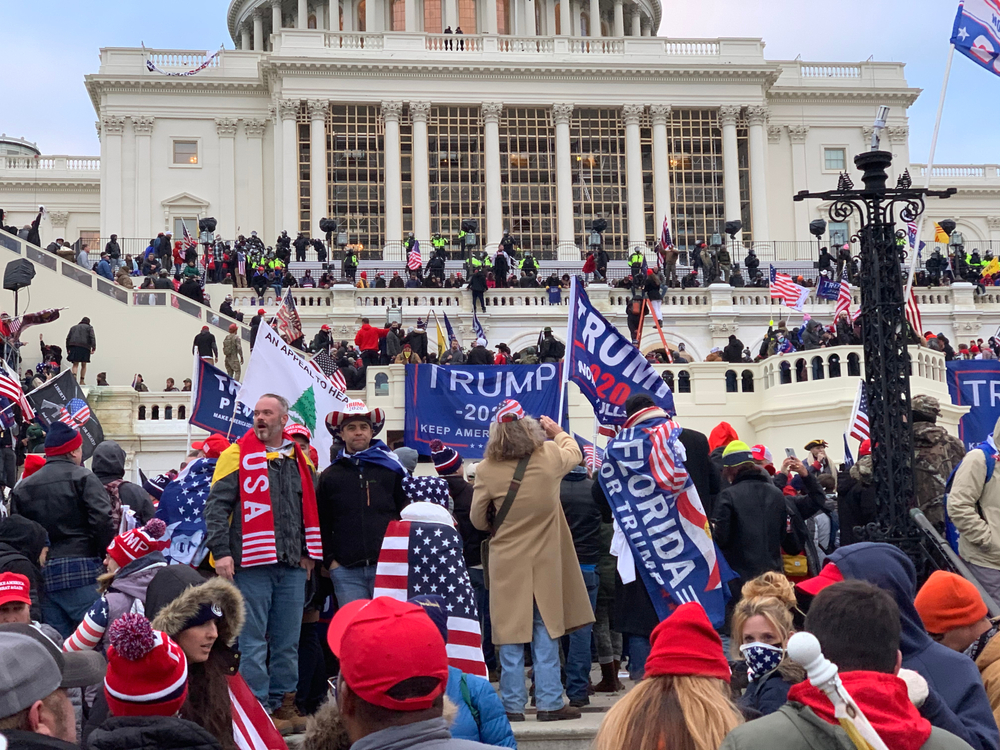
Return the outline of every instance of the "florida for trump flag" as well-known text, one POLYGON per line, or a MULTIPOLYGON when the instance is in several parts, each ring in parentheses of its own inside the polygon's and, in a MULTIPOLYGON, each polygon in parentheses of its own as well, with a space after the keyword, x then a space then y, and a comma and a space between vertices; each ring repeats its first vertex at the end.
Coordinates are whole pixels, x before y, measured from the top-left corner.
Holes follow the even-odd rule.
MULTIPOLYGON (((462 540, 454 526, 442 522, 401 520, 390 522, 385 535, 377 564, 374 595, 391 597, 403 601, 419 595, 436 595, 444 598, 447 615, 448 636, 446 645, 449 664, 467 673, 488 677, 482 650, 482 639, 475 599, 464 561, 462 540)), ((431 504, 417 502, 410 505, 403 515, 431 504)), ((438 506, 433 506, 449 518, 449 514, 438 506)))
POLYGON ((625 535, 637 570, 649 594, 658 617, 662 621, 679 605, 690 602, 701 603, 714 627, 721 627, 725 619, 725 603, 729 593, 726 583, 735 577, 713 541, 708 520, 696 488, 684 465, 683 447, 678 440, 681 430, 677 423, 663 418, 653 418, 623 430, 607 444, 600 474, 600 484, 608 500, 618 528, 625 535))
POLYGON ((1000 0, 964 0, 959 6, 952 33, 951 42, 959 52, 995 74, 1000 76, 1000 0))

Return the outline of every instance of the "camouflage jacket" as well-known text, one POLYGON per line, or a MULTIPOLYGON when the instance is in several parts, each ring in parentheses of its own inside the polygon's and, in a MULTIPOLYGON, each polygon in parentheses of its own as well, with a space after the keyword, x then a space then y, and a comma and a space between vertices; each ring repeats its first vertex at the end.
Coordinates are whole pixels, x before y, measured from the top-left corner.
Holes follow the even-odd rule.
POLYGON ((915 460, 915 491, 918 506, 937 529, 943 533, 944 529, 944 516, 943 499, 948 478, 965 455, 965 451, 960 441, 949 434, 942 426, 929 422, 916 422, 913 427, 915 460))

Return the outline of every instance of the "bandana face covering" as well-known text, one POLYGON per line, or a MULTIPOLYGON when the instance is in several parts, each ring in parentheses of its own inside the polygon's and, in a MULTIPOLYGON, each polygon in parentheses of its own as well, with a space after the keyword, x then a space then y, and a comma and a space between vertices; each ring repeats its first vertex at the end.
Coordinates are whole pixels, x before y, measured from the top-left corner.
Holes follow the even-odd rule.
POLYGON ((784 649, 760 642, 754 642, 740 647, 740 651, 747 663, 749 680, 752 681, 767 674, 777 668, 784 655, 784 649))

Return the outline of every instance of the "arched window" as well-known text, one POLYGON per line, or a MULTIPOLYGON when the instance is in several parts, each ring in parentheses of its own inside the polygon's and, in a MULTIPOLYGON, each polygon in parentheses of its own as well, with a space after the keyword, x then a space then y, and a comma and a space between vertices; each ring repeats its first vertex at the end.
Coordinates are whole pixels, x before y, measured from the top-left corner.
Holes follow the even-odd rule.
POLYGON ((791 364, 787 361, 782 361, 780 364, 780 384, 784 385, 792 383, 791 376, 791 364))
POLYGON ((752 371, 748 370, 744 370, 741 375, 742 384, 741 390, 745 393, 754 392, 754 376, 752 371))
POLYGON ((860 359, 859 355, 855 353, 848 354, 848 377, 860 377, 861 373, 860 363, 860 359))
POLYGON ((344 15, 343 8, 344 7, 340 6, 339 13, 339 30, 343 32, 344 26, 344 15))
POLYGON ((690 393, 691 391, 690 374, 686 371, 681 370, 678 374, 677 379, 678 386, 677 393, 690 393))
POLYGON ((808 378, 808 372, 805 359, 799 359, 795 361, 796 378, 796 382, 807 382, 808 378))
POLYGON ((560 2, 556 2, 554 10, 555 26, 555 35, 559 35, 562 33, 561 28, 561 23, 560 2))
POLYGON ((186 417, 186 409, 185 405, 178 405, 178 419, 183 421, 186 417))
POLYGON ((611 36, 611 30, 607 21, 602 19, 600 23, 601 30, 602 36, 606 37, 611 36))
POLYGON ((737 373, 733 370, 727 370, 725 374, 726 388, 726 393, 734 393, 738 392, 738 382, 737 373))
POLYGON ((442 16, 441 12, 442 4, 442 0, 424 0, 423 7, 423 15, 424 31, 427 33, 441 33, 443 29, 442 24, 442 16))
POLYGON ((170 405, 166 405, 164 408, 164 419, 169 420, 173 418, 172 414, 173 412, 173 407, 170 405))
POLYGON ((375 375, 375 394, 378 396, 383 396, 388 395, 389 391, 388 380, 387 374, 380 372, 375 375))
POLYGON ((841 377, 841 363, 840 356, 836 354, 832 354, 828 360, 829 374, 829 378, 837 378, 841 377))
MULTIPOLYGON (((366 0, 360 0, 357 6, 357 19, 356 28, 361 32, 366 32, 366 0)), ((343 28, 343 23, 341 23, 341 27, 343 28)))
POLYGON ((543 3, 539 0, 537 0, 533 3, 534 7, 535 25, 536 33, 541 36, 542 33, 542 7, 543 3))
POLYGON ((140 405, 138 409, 138 420, 146 420, 146 406, 140 405))
POLYGON ((812 380, 819 380, 824 378, 824 363, 822 357, 816 356, 811 359, 812 371, 812 380))
POLYGON ((497 22, 497 28, 498 34, 509 34, 513 33, 511 28, 509 12, 509 5, 508 0, 496 0, 497 22))
POLYGON ((675 389, 675 381, 673 372, 669 370, 664 370, 661 376, 663 380, 668 386, 673 393, 675 389))
POLYGON ((151 420, 159 420, 159 406, 154 404, 151 408, 151 420))
POLYGON ((580 12, 579 22, 580 36, 590 36, 590 21, 588 12, 580 12))
POLYGON ((392 0, 391 7, 391 22, 390 31, 405 31, 405 21, 406 15, 405 6, 406 0, 392 0))
POLYGON ((307 29, 317 29, 317 19, 315 14, 309 14, 307 21, 307 29))

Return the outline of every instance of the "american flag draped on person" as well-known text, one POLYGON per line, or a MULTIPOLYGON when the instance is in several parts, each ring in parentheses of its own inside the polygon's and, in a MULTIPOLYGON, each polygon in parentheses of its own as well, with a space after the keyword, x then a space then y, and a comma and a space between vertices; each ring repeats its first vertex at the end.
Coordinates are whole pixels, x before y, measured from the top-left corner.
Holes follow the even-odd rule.
POLYGON ((374 596, 390 596, 403 602, 418 595, 436 595, 445 598, 444 606, 448 616, 448 636, 446 644, 449 664, 464 672, 487 677, 487 671, 482 651, 482 640, 475 598, 464 562, 462 541, 449 511, 428 501, 409 504, 402 512, 402 520, 390 522, 385 535, 377 564, 374 596))

